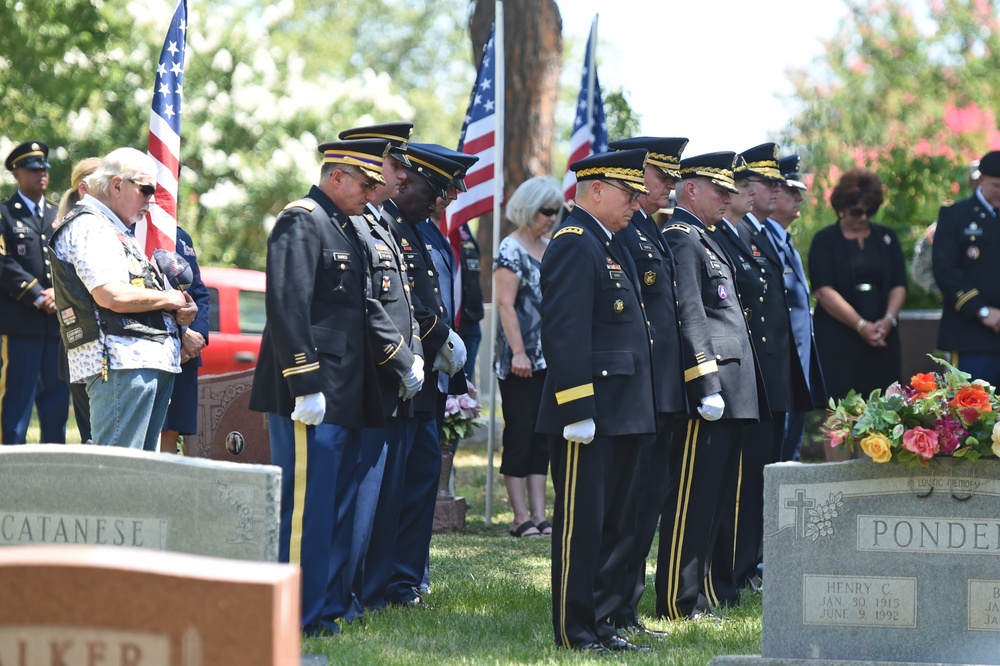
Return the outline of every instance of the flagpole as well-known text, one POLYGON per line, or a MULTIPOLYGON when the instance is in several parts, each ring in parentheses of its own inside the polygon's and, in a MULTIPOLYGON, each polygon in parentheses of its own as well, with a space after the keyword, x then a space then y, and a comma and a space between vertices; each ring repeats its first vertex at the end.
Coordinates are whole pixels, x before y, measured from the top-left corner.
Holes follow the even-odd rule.
MULTIPOLYGON (((501 203, 503 198, 505 70, 503 4, 502 0, 495 0, 494 46, 495 80, 494 84, 495 98, 494 178, 493 211, 493 252, 495 253, 500 241, 501 213, 501 203)), ((497 394, 497 380, 491 365, 491 370, 488 374, 490 379, 490 411, 487 438, 488 469, 485 505, 485 524, 490 526, 492 519, 492 506, 493 492, 497 394)), ((495 290, 496 286, 495 275, 491 270, 491 321, 488 352, 491 356, 495 348, 499 323, 499 316, 496 306, 495 290)))
POLYGON ((587 74, 588 78, 587 113, 588 125, 591 129, 591 141, 593 141, 594 95, 596 84, 596 62, 597 30, 599 14, 595 14, 592 24, 588 45, 589 50, 586 56, 586 61, 590 63, 587 74))

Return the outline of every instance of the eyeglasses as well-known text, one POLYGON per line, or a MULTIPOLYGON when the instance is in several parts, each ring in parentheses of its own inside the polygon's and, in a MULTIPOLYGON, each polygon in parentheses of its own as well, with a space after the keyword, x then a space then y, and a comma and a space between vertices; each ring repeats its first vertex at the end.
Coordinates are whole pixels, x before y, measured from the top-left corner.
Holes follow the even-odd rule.
POLYGON ((781 184, 779 181, 762 179, 758 178, 748 178, 747 181, 753 183, 763 184, 768 187, 776 187, 781 184))
POLYGON ((142 183, 130 178, 129 177, 128 181, 136 185, 144 197, 148 197, 154 194, 156 190, 156 186, 152 184, 142 183))
POLYGON ((542 207, 537 210, 537 213, 543 216, 547 217, 556 216, 559 212, 559 208, 554 208, 542 207))
POLYGON ((614 188, 624 192, 629 195, 629 204, 636 202, 640 195, 640 192, 633 191, 613 184, 609 181, 605 180, 603 182, 614 188))
POLYGON ((362 184, 365 192, 373 192, 377 190, 379 186, 379 184, 364 180, 361 178, 347 171, 343 171, 344 174, 356 180, 362 184))
POLYGON ((878 212, 879 208, 877 207, 866 209, 859 206, 847 208, 846 213, 850 216, 859 218, 863 216, 871 219, 878 212))

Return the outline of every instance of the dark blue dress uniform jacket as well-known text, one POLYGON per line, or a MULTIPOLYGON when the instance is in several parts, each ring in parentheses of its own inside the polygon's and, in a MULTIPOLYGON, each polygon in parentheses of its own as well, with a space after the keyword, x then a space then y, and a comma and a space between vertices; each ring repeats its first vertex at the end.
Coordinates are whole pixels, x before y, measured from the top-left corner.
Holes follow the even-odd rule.
POLYGON ((34 303, 43 290, 52 286, 51 271, 48 262, 48 238, 51 226, 57 216, 57 206, 46 199, 41 223, 37 222, 20 195, 16 192, 10 198, 0 203, 0 333, 5 335, 59 337, 59 327, 55 314, 48 314, 35 307, 34 303))
POLYGON ((737 224, 738 237, 726 222, 720 222, 710 234, 728 254, 735 271, 734 275, 766 391, 770 410, 783 412, 811 410, 812 403, 799 358, 794 346, 783 277, 784 266, 763 230, 759 236, 750 222, 744 219, 737 224))
POLYGON ((374 330, 384 331, 396 340, 383 342, 383 349, 371 350, 378 359, 376 363, 382 409, 385 416, 403 417, 412 415, 412 401, 401 401, 399 397, 400 380, 411 369, 415 356, 423 354, 417 325, 414 318, 409 284, 405 265, 395 238, 382 220, 380 212, 370 207, 363 216, 351 217, 359 238, 365 243, 369 259, 372 297, 369 301, 369 322, 374 330))
POLYGON ((295 397, 322 392, 327 402, 323 422, 349 428, 378 427, 384 423, 377 394, 378 389, 371 349, 380 349, 379 343, 366 339, 370 332, 366 322, 368 282, 367 257, 349 218, 315 185, 304 199, 290 203, 278 217, 268 240, 266 306, 267 318, 250 399, 251 410, 277 413, 288 418, 293 410, 295 397))
MULTIPOLYGON (((176 252, 184 258, 191 266, 193 277, 191 285, 187 290, 198 307, 198 312, 189 327, 203 336, 207 346, 209 342, 210 310, 210 292, 201 277, 200 268, 197 261, 197 255, 190 236, 183 228, 177 227, 176 234, 176 252)), ((193 363, 195 367, 202 367, 204 357, 200 354, 191 359, 186 363, 193 363)))
POLYGON ((422 389, 413 400, 415 411, 420 414, 435 414, 437 407, 437 372, 431 369, 438 352, 445 343, 451 330, 442 299, 433 261, 426 247, 424 238, 416 226, 419 222, 406 221, 393 201, 384 202, 382 214, 400 247, 407 272, 415 318, 420 330, 419 338, 423 348, 425 361, 425 379, 422 389))
POLYGON ((939 329, 938 346, 941 350, 988 354, 1000 354, 1000 337, 982 324, 978 316, 978 310, 984 306, 1000 307, 1000 272, 997 267, 1000 256, 1000 220, 975 196, 941 208, 934 237, 932 257, 934 276, 943 296, 943 310, 939 329))
POLYGON ((684 298, 698 298, 694 294, 677 291, 673 256, 653 220, 637 210, 628 226, 616 234, 628 249, 634 262, 646 313, 650 324, 652 338, 654 342, 652 354, 657 412, 663 414, 687 414, 688 408, 683 378, 679 320, 677 314, 677 300, 684 298))
POLYGON ((650 334, 638 287, 626 273, 626 267, 631 265, 626 249, 608 241, 606 232, 591 215, 576 206, 547 247, 541 267, 542 311, 542 343, 547 365, 543 397, 537 423, 538 432, 561 436, 565 425, 591 418, 596 421, 596 436, 601 437, 656 433, 650 334))
POLYGON ((687 210, 678 207, 662 233, 674 257, 677 268, 677 282, 681 290, 693 290, 701 300, 680 300, 678 312, 683 346, 684 379, 690 403, 694 409, 701 403, 701 397, 720 392, 725 402, 724 419, 757 420, 769 411, 748 329, 733 276, 734 270, 723 248, 712 238, 699 220, 687 210))

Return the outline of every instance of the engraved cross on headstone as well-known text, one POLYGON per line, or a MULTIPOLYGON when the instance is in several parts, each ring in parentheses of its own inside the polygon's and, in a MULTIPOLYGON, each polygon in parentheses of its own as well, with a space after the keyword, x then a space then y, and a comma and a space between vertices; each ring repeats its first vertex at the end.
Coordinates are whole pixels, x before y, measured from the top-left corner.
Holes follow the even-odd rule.
POLYGON ((806 510, 815 507, 815 500, 805 498, 805 490, 801 489, 797 489, 795 499, 785 499, 785 508, 790 508, 795 510, 796 514, 796 538, 804 538, 805 534, 805 526, 806 510))

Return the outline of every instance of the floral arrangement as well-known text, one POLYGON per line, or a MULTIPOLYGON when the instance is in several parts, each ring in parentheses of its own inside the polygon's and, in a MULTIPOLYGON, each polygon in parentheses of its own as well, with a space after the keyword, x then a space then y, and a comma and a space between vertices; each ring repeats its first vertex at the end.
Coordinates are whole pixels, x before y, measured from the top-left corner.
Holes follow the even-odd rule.
POLYGON ((476 399, 477 393, 476 388, 471 382, 467 382, 468 393, 460 395, 449 395, 446 400, 443 428, 443 444, 454 445, 459 441, 470 436, 477 422, 482 406, 476 399))
POLYGON ((995 387, 982 380, 970 381, 971 376, 943 360, 931 357, 945 368, 941 372, 915 374, 908 385, 892 384, 883 392, 878 388, 866 400, 853 390, 837 403, 830 399, 831 413, 826 420, 824 428, 832 447, 847 445, 853 451, 856 444, 877 463, 895 462, 925 465, 933 458, 949 457, 973 461, 985 456, 1000 456, 1000 425, 997 421, 997 414, 1000 409, 995 387))

